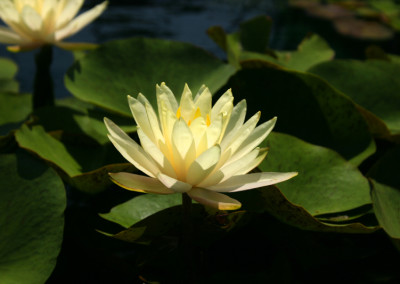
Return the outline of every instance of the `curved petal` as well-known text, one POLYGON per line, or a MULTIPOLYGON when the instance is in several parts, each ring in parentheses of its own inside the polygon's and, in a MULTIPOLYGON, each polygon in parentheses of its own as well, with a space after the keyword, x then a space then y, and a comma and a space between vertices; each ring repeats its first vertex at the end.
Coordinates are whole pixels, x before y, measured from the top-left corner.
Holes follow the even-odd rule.
POLYGON ((208 88, 204 85, 199 89, 199 91, 194 100, 194 108, 197 109, 199 108, 203 117, 206 118, 207 115, 210 115, 211 111, 212 103, 212 95, 208 88))
POLYGON ((211 172, 214 168, 218 162, 220 157, 221 151, 219 145, 215 145, 217 146, 212 147, 205 151, 199 156, 195 160, 190 166, 187 172, 187 181, 189 184, 196 185, 206 178, 211 172))
POLYGON ((211 120, 213 120, 216 116, 222 112, 224 112, 222 110, 226 108, 227 105, 232 105, 232 109, 233 107, 233 99, 234 99, 230 88, 229 90, 224 93, 217 101, 214 105, 211 110, 211 120))
POLYGON ((118 185, 128 190, 146 193, 165 194, 171 194, 176 193, 170 189, 165 186, 157 179, 135 174, 123 172, 118 173, 109 173, 112 181, 118 185))
POLYGON ((221 210, 235 210, 241 208, 241 203, 238 201, 223 194, 216 192, 211 191, 201 188, 194 188, 188 192, 188 195, 194 200, 204 205, 212 207, 221 210))
POLYGON ((297 172, 288 172, 284 173, 276 172, 262 172, 260 173, 254 173, 242 175, 237 175, 230 178, 218 184, 207 187, 207 189, 214 191, 223 192, 234 192, 247 190, 255 188, 262 187, 274 184, 285 181, 297 175, 297 172))
POLYGON ((237 160, 246 155, 261 143, 270 133, 274 127, 276 123, 277 118, 275 117, 268 121, 256 127, 251 133, 242 143, 240 146, 228 160, 228 164, 229 162, 237 160))
POLYGON ((186 122, 193 119, 192 118, 194 115, 196 110, 194 106, 193 98, 192 97, 192 93, 187 84, 185 84, 184 89, 181 96, 179 110, 180 110, 180 114, 186 122))
POLYGON ((138 127, 140 127, 145 134, 154 142, 156 143, 156 139, 153 130, 152 125, 149 120, 149 118, 147 114, 146 107, 138 100, 128 95, 128 101, 131 112, 133 116, 138 127))
POLYGON ((80 15, 71 21, 63 28, 55 32, 55 39, 58 41, 63 39, 76 33, 98 17, 104 11, 107 6, 108 2, 104 1, 103 3, 97 5, 93 8, 80 15))
POLYGON ((183 193, 189 191, 192 187, 193 186, 189 184, 178 180, 168 176, 162 173, 159 173, 157 176, 158 179, 168 188, 174 191, 175 192, 183 193))
POLYGON ((172 92, 164 82, 163 81, 160 85, 156 84, 156 93, 158 109, 158 112, 161 113, 161 100, 165 100, 167 107, 171 109, 174 113, 176 113, 178 109, 178 103, 173 93, 172 92))
POLYGON ((82 6, 84 1, 85 0, 70 0, 68 1, 61 1, 64 3, 59 3, 60 6, 56 8, 58 8, 57 14, 57 18, 56 29, 60 29, 62 28, 72 20, 76 15, 82 6))
POLYGON ((105 124, 110 134, 108 136, 110 140, 121 154, 125 158, 137 168, 151 177, 155 177, 160 171, 153 159, 146 153, 142 147, 141 147, 122 130, 110 120, 104 117, 105 124))
POLYGON ((228 140, 229 141, 232 136, 236 134, 239 129, 243 124, 245 119, 247 109, 247 105, 246 100, 242 100, 236 105, 234 107, 232 111, 231 116, 227 125, 222 142, 222 144, 224 140, 228 140))
POLYGON ((25 42, 23 38, 18 34, 9 28, 1 26, 0 27, 0 41, 1 43, 10 44, 22 44, 25 42))

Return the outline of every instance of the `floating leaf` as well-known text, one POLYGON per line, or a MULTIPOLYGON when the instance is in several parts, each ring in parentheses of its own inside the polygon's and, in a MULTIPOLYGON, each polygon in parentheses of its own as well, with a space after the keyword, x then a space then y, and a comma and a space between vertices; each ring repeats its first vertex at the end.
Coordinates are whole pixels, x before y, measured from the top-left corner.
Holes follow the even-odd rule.
POLYGON ((16 139, 20 147, 24 148, 35 153, 43 159, 50 162, 60 173, 66 182, 68 182, 79 189, 89 193, 95 193, 103 190, 111 185, 107 172, 113 172, 126 171, 131 172, 135 170, 131 164, 125 163, 119 154, 110 143, 104 145, 94 144, 90 141, 86 144, 83 136, 70 137, 65 141, 60 141, 46 132, 42 126, 33 126, 31 130, 24 124, 15 134, 16 139))
POLYGON ((355 166, 345 160, 335 152, 329 149, 307 143, 299 139, 289 135, 276 133, 272 133, 262 145, 271 148, 267 157, 258 167, 263 171, 281 172, 292 171, 296 171, 300 174, 292 179, 284 182, 277 185, 289 201, 302 207, 314 216, 318 215, 345 211, 357 208, 371 203, 370 194, 369 195, 370 188, 367 180, 359 171, 355 166))
POLYGON ((365 62, 353 60, 337 60, 329 62, 323 63, 312 68, 309 71, 325 79, 336 88, 350 97, 358 104, 371 112, 384 122, 392 134, 400 134, 400 80, 398 75, 400 72, 400 65, 395 63, 388 62, 380 60, 370 60, 365 62))
POLYGON ((9 59, 5 58, 0 58, 0 92, 18 92, 19 88, 19 86, 18 82, 13 79, 17 71, 17 66, 14 62, 9 59))
POLYGON ((186 82, 196 93, 202 84, 207 85, 212 93, 218 90, 234 72, 234 68, 213 57, 205 51, 189 44, 157 39, 134 38, 125 40, 120 40, 109 42, 90 52, 84 57, 76 62, 65 77, 66 87, 77 97, 83 100, 128 116, 131 116, 127 101, 128 94, 136 97, 139 92, 143 93, 155 106, 155 85, 165 81, 175 94, 180 94, 186 82))
POLYGON ((32 109, 32 100, 31 95, 27 94, 4 93, 0 93, 0 137, 7 135, 10 131, 18 128, 28 116, 32 109))
POLYGON ((393 238, 400 239, 400 179, 398 173, 398 167, 400 156, 400 147, 397 146, 386 153, 370 170, 368 174, 372 179, 373 188, 372 193, 372 197, 375 213, 380 224, 389 235, 393 238))
POLYGON ((356 220, 352 223, 346 224, 332 224, 326 223, 313 216, 301 206, 294 204, 288 200, 276 186, 269 186, 264 188, 251 190, 246 192, 235 194, 235 197, 243 203, 243 209, 253 212, 256 211, 258 213, 266 211, 281 221, 292 226, 305 230, 344 233, 371 233, 377 230, 378 226, 367 226, 361 223, 356 220))
POLYGON ((0 283, 9 284, 15 283, 22 284, 40 284, 45 283, 55 266, 57 257, 60 251, 63 235, 64 219, 63 215, 66 204, 64 185, 56 173, 41 162, 22 152, 17 154, 1 155, 0 162, 0 241, 0 253, 1 257, 0 268, 0 283))
POLYGON ((261 109, 264 120, 275 116, 279 117, 275 130, 290 134, 312 143, 333 149, 357 165, 374 152, 375 146, 364 120, 353 102, 318 77, 310 74, 264 67, 261 61, 250 61, 245 64, 245 69, 241 70, 230 79, 227 86, 231 87, 236 100, 246 99, 248 104, 248 113, 253 114, 261 109))
POLYGON ((111 209, 109 213, 100 214, 100 216, 107 220, 118 224, 123 227, 128 228, 132 226, 142 220, 156 213, 168 208, 182 204, 182 195, 180 194, 163 195, 149 194, 144 194, 135 197, 130 200, 118 205, 111 209))

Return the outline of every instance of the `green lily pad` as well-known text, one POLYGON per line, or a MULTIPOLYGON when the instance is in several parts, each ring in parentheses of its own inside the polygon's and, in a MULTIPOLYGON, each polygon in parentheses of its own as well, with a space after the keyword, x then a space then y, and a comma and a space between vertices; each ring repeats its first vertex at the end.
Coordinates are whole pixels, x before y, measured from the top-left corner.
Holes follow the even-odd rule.
POLYGON ((7 135, 10 131, 18 128, 28 116, 32 109, 32 99, 31 95, 27 94, 4 93, 0 93, 0 137, 7 135))
POLYGON ((296 51, 274 51, 276 56, 275 57, 271 56, 271 55, 244 51, 240 56, 240 60, 253 60, 255 59, 268 62, 274 64, 290 69, 298 71, 305 71, 309 69, 309 68, 322 62, 329 61, 334 57, 335 52, 331 49, 326 41, 317 35, 312 35, 307 37, 301 42, 296 51))
POLYGON ((17 66, 12 60, 5 58, 0 58, 0 92, 18 92, 19 88, 19 86, 18 82, 14 80, 14 77, 17 71, 17 66))
POLYGON ((366 233, 371 233, 379 229, 379 227, 365 225, 355 220, 354 222, 346 224, 332 224, 324 222, 313 216, 305 209, 301 206, 295 204, 288 200, 276 186, 269 186, 267 187, 243 192, 233 195, 242 202, 244 210, 257 213, 264 212, 268 212, 279 220, 289 225, 305 230, 342 233, 355 233, 359 234, 366 233))
POLYGON ((310 69, 309 71, 325 79, 336 88, 346 94, 358 104, 371 112, 384 122, 392 134, 400 134, 400 80, 398 75, 400 71, 400 65, 395 63, 388 62, 380 60, 369 60, 364 62, 353 60, 337 60, 329 62, 323 63, 310 69))
POLYGON ((276 133, 272 133, 262 145, 270 148, 267 158, 260 164, 259 168, 263 171, 281 172, 292 171, 298 171, 298 176, 277 185, 288 200, 293 203, 304 208, 313 216, 351 210, 371 203, 370 193, 370 188, 367 180, 354 165, 346 161, 337 153, 327 148, 310 144, 290 135, 276 133))
POLYGON ((155 86, 164 81, 179 98, 185 83, 196 93, 202 84, 207 85, 212 93, 217 91, 235 71, 233 67, 213 57, 205 51, 189 44, 157 39, 134 38, 132 39, 120 40, 109 42, 90 52, 84 57, 76 62, 68 72, 65 78, 66 85, 73 95, 80 99, 127 116, 131 116, 126 97, 128 94, 136 97, 140 91, 156 106, 155 86))
POLYGON ((372 178, 373 189, 372 192, 372 197, 375 214, 380 224, 387 233, 393 238, 400 239, 400 179, 398 173, 398 165, 400 157, 400 147, 398 146, 389 151, 372 167, 368 173, 368 176, 372 178))
POLYGON ((64 223, 64 211, 66 204, 64 185, 56 173, 42 162, 23 152, 16 154, 1 155, 0 162, 0 242, 0 253, 1 257, 0 268, 0 283, 9 284, 40 284, 45 283, 55 266, 57 257, 61 248, 64 223))
POLYGON ((236 101, 246 98, 248 105, 248 113, 253 114, 260 110, 263 114, 262 121, 277 115, 278 119, 275 130, 295 136, 313 144, 324 146, 335 150, 354 164, 358 165, 375 151, 375 145, 364 119, 357 109, 355 104, 344 95, 333 88, 323 80, 311 74, 265 67, 261 61, 250 61, 245 64, 245 69, 241 70, 229 80, 227 86, 231 87, 236 101))
POLYGON ((159 195, 153 194, 142 194, 112 208, 109 213, 99 214, 102 218, 107 220, 118 224, 125 228, 128 228, 134 225, 140 221, 156 213, 168 208, 182 204, 182 194, 159 195))
POLYGON ((102 191, 112 184, 107 173, 112 172, 126 171, 131 172, 136 170, 131 164, 125 162, 121 156, 115 149, 111 143, 102 145, 94 143, 91 140, 87 141, 87 137, 81 135, 61 137, 56 138, 46 132, 42 126, 38 125, 34 126, 30 129, 27 125, 23 125, 15 134, 16 139, 20 147, 24 148, 35 153, 43 159, 51 163, 57 169, 64 180, 79 189, 89 193, 96 193, 102 191))

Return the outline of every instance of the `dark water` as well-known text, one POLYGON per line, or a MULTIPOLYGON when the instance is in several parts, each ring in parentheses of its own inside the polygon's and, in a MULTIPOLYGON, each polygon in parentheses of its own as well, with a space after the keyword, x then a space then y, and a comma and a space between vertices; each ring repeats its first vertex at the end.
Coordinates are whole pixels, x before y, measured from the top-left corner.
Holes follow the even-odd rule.
MULTIPOLYGON (((295 49, 298 44, 308 32, 314 32, 322 35, 337 52, 337 57, 351 57, 359 58, 363 56, 363 50, 368 43, 344 38, 337 35, 328 22, 308 18, 300 11, 288 9, 287 0, 182 0, 178 1, 170 0, 150 0, 146 1, 128 0, 110 0, 109 8, 96 20, 77 34, 71 37, 67 41, 102 43, 110 40, 141 36, 142 37, 153 37, 188 42, 205 49, 224 60, 224 54, 214 42, 207 36, 206 31, 209 27, 217 25, 222 27, 229 32, 235 31, 241 22, 258 15, 269 15, 273 21, 273 26, 270 41, 271 48, 284 50, 295 49)), ((0 56, 12 58, 19 66, 17 77, 22 92, 31 92, 32 88, 34 72, 34 55, 37 51, 26 52, 15 54, 9 53, 2 44, 0 50, 0 56)), ((73 61, 72 53, 55 48, 52 72, 54 77, 56 97, 61 98, 70 95, 63 85, 63 77, 66 71, 73 61)), ((84 11, 103 1, 100 0, 90 0, 85 2, 84 11)))

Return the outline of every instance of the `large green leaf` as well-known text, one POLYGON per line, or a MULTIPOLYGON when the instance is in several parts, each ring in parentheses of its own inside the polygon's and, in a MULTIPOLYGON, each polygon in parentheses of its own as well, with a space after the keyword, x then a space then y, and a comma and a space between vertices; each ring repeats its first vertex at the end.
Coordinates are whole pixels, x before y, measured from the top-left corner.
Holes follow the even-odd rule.
POLYGON ((64 185, 56 173, 41 162, 24 153, 1 155, 0 160, 0 252, 1 259, 0 266, 0 284, 38 284, 45 283, 55 266, 57 257, 61 247, 64 223, 64 211, 66 204, 64 185))
POLYGON ((294 204, 286 198, 278 188, 277 186, 268 186, 270 187, 261 188, 243 192, 234 195, 234 197, 239 199, 243 205, 243 209, 251 213, 257 213, 268 212, 281 221, 292 226, 305 230, 328 232, 347 233, 370 233, 376 231, 380 227, 373 225, 365 225, 358 220, 348 223, 344 223, 332 224, 324 222, 313 216, 305 209, 301 206, 294 204))
POLYGON ((155 85, 164 82, 169 86, 176 96, 180 96, 186 82, 195 93, 202 84, 208 85, 212 93, 217 91, 235 71, 233 67, 220 61, 203 50, 189 44, 157 39, 134 38, 132 39, 112 41, 101 46, 76 62, 69 71, 65 78, 67 88, 78 98, 125 115, 131 115, 129 109, 126 96, 129 94, 136 97, 139 92, 143 93, 155 106, 155 85))
POLYGON ((372 197, 375 213, 380 224, 389 235, 394 238, 400 239, 400 177, 398 173, 400 156, 400 147, 397 146, 386 153, 371 169, 368 174, 372 179, 373 188, 372 193, 372 197))
POLYGON ((46 132, 42 126, 34 126, 30 129, 27 125, 23 125, 15 134, 16 139, 20 147, 24 148, 35 153, 43 159, 51 163, 59 172, 67 183, 68 182, 79 189, 89 193, 96 193, 108 187, 111 183, 107 173, 112 172, 127 171, 131 172, 135 170, 131 164, 125 163, 123 159, 110 142, 103 145, 97 144, 92 141, 86 141, 85 136, 79 135, 73 137, 69 136, 56 138, 46 132))
POLYGON ((270 148, 269 154, 259 167, 264 171, 277 171, 281 172, 290 171, 298 171, 298 176, 277 185, 289 201, 304 208, 313 216, 318 215, 346 211, 371 203, 370 194, 369 195, 370 188, 367 180, 359 171, 355 166, 345 160, 335 152, 326 148, 310 144, 292 136, 278 133, 272 133, 262 145, 270 148))
POLYGON ((311 35, 303 40, 299 45, 296 51, 275 51, 275 57, 268 54, 264 54, 244 51, 240 56, 240 60, 247 60, 256 59, 279 65, 286 68, 295 70, 300 71, 305 71, 311 67, 319 63, 331 60, 334 56, 334 52, 329 46, 326 41, 317 35, 311 35))
POLYGON ((114 222, 126 228, 130 227, 142 220, 154 214, 170 207, 176 206, 182 204, 182 194, 161 195, 151 194, 143 194, 129 200, 112 208, 109 213, 100 214, 100 216, 107 220, 114 222))
POLYGON ((385 123, 392 134, 400 134, 400 79, 398 75, 400 72, 400 65, 395 63, 388 62, 380 60, 370 60, 365 62, 353 60, 337 60, 320 64, 310 69, 309 71, 325 79, 336 88, 350 97, 358 104, 373 113, 385 123))
POLYGON ((261 109, 263 116, 263 121, 277 115, 278 119, 276 127, 277 131, 290 134, 314 144, 332 148, 357 165, 375 151, 375 145, 372 139, 365 121, 357 109, 354 103, 341 93, 337 91, 318 77, 310 74, 264 67, 261 61, 246 62, 246 68, 241 70, 229 80, 227 86, 231 87, 236 101, 246 98, 248 105, 248 113, 253 114, 261 109))

